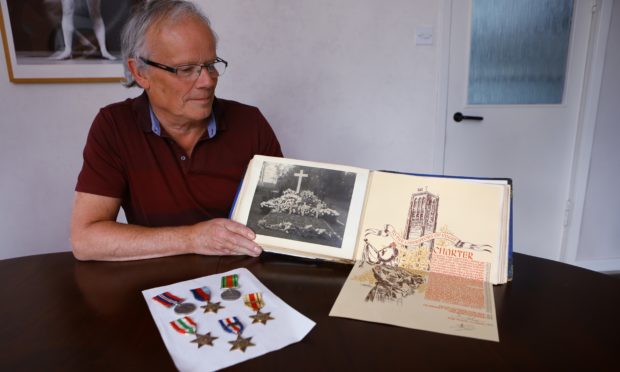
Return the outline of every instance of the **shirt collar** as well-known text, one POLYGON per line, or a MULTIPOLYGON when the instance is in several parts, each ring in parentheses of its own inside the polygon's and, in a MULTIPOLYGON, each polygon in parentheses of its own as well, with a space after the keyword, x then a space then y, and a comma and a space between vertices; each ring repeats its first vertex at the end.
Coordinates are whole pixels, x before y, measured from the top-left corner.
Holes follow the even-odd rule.
MULTIPOLYGON (((215 115, 215 111, 213 109, 208 119, 207 128, 207 133, 209 139, 213 138, 217 132, 217 128, 215 115)), ((152 132, 161 137, 161 127, 160 123, 153 110, 149 103, 149 111, 151 122, 151 128, 152 132)))

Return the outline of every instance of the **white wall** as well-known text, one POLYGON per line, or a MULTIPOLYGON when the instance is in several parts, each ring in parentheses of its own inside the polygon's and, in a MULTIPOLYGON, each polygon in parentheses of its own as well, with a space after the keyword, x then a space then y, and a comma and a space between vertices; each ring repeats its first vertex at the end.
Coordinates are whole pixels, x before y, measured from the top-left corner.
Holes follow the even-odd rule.
MULTIPOLYGON (((438 32, 439 5, 433 0, 393 0, 388 4, 371 0, 274 0, 250 1, 198 0, 206 8, 220 37, 220 55, 230 61, 230 69, 220 80, 218 95, 259 106, 274 128, 288 157, 347 164, 376 169, 427 172, 432 170, 432 162, 439 46, 415 46, 414 39, 416 26, 434 26, 436 41, 442 39, 438 32)), ((18 85, 9 82, 6 66, 2 61, 0 74, 0 259, 69 249, 68 228, 74 184, 81 165, 81 152, 91 120, 101 106, 140 93, 114 84, 18 85)))
MULTIPOLYGON (((577 253, 576 264, 584 262, 591 264, 597 261, 614 259, 620 263, 620 194, 617 189, 620 184, 620 170, 619 166, 620 150, 618 143, 620 139, 620 125, 618 125, 620 116, 620 76, 618 69, 620 62, 620 4, 616 1, 613 7, 605 57, 602 81, 592 151, 586 196, 584 205, 579 246, 577 253)), ((620 270, 617 266, 614 270, 620 270)))
POLYGON ((74 186, 82 162, 81 153, 89 126, 98 109, 105 103, 122 99, 130 93, 135 93, 115 84, 87 85, 14 85, 9 82, 5 64, 1 62, 0 77, 0 175, 0 259, 10 257, 65 250, 69 250, 68 226, 74 186))
MULTIPOLYGON (((388 5, 372 0, 268 0, 254 1, 200 0, 220 37, 219 54, 230 61, 230 69, 220 81, 217 95, 259 106, 272 124, 288 157, 345 164, 377 169, 432 172, 436 125, 437 92, 441 45, 440 3, 433 0, 391 0, 388 5), (414 39, 416 26, 433 26, 435 45, 415 46, 414 39)), ((74 184, 82 162, 81 152, 91 120, 101 106, 139 94, 139 90, 128 90, 117 84, 71 84, 17 85, 9 82, 4 59, 4 51, 0 51, 0 243, 0 259, 70 249, 68 228, 74 184)), ((583 223, 583 236, 578 255, 583 261, 618 257, 618 197, 614 189, 619 180, 616 169, 618 126, 618 61, 618 15, 610 35, 606 69, 583 223)), ((535 255, 548 256, 543 245, 535 255)))
POLYGON ((369 168, 426 171, 430 170, 432 158, 431 144, 436 98, 437 65, 436 47, 416 46, 414 42, 415 26, 435 25, 438 15, 438 6, 435 1, 424 0, 412 1, 402 0, 392 1, 389 6, 373 0, 314 0, 262 1, 238 0, 233 2, 221 1, 202 1, 220 38, 219 54, 230 62, 230 69, 220 83, 219 91, 222 96, 234 97, 259 106, 274 126, 283 144, 285 156, 310 160, 336 162, 369 168))

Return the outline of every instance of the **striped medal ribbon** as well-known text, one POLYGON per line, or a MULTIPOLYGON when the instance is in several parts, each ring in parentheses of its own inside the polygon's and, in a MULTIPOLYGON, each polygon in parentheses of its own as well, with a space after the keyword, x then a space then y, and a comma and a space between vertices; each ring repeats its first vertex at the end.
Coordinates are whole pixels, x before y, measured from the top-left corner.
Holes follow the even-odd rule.
POLYGON ((264 303, 262 295, 259 291, 255 293, 251 293, 243 296, 244 302, 245 305, 250 308, 254 311, 258 312, 263 306, 264 308, 264 303))
POLYGON ((219 322, 222 328, 228 333, 239 335, 243 332, 244 328, 243 324, 239 321, 237 317, 235 316, 236 317, 221 319, 219 322))
POLYGON ((241 336, 244 329, 243 324, 239 321, 237 317, 232 317, 219 320, 219 322, 222 327, 227 333, 236 334, 237 338, 233 341, 227 342, 232 345, 229 351, 238 350, 244 353, 247 348, 256 345, 252 341, 252 337, 245 338, 241 336))
POLYGON ((180 297, 176 296, 169 292, 165 292, 152 298, 167 308, 174 306, 174 311, 178 314, 187 314, 191 313, 196 309, 195 305, 189 302, 185 303, 185 299, 180 297))
POLYGON ((270 320, 274 320, 275 318, 271 316, 271 312, 266 312, 264 313, 260 311, 265 305, 262 294, 259 292, 254 292, 256 293, 251 293, 244 296, 244 304, 251 309, 257 313, 249 316, 253 320, 251 324, 258 323, 266 324, 270 320))
POLYGON ((169 308, 185 301, 185 299, 183 298, 178 297, 169 292, 165 292, 161 294, 153 297, 153 299, 168 308, 169 308))
POLYGON ((221 279, 221 287, 222 289, 227 288, 238 288, 238 277, 237 273, 232 275, 224 276, 221 279))
POLYGON ((206 287, 194 288, 196 289, 191 289, 191 291, 195 299, 199 301, 205 302, 209 302, 211 298, 211 292, 209 288, 205 286, 206 287))
POLYGON ((190 342, 197 344, 198 348, 206 345, 213 346, 213 341, 219 338, 218 337, 212 336, 210 331, 205 334, 201 334, 197 333, 197 324, 188 316, 186 316, 170 322, 171 327, 178 332, 182 334, 190 335, 194 335, 196 338, 190 342))
POLYGON ((239 278, 237 274, 225 276, 221 277, 221 288, 226 290, 222 291, 221 298, 224 300, 230 301, 239 299, 241 296, 241 292, 235 289, 239 287, 239 278))
POLYGON ((199 301, 206 302, 206 305, 200 306, 204 311, 205 314, 210 312, 217 313, 220 309, 225 308, 219 304, 221 302, 213 302, 215 303, 210 302, 211 298, 211 292, 209 288, 205 286, 200 288, 190 289, 195 299, 199 301))
POLYGON ((196 334, 197 326, 195 322, 188 316, 186 316, 173 321, 169 322, 173 329, 182 334, 189 334, 191 335, 196 334))

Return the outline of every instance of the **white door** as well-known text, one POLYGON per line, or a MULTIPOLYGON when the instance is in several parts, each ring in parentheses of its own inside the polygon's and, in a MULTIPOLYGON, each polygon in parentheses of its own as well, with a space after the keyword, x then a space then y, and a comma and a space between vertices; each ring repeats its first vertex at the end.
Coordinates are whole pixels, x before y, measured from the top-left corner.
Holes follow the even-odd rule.
POLYGON ((549 9, 516 10, 521 4, 527 3, 535 8, 542 3, 555 3, 561 7, 567 1, 513 0, 486 0, 472 5, 472 1, 456 0, 451 3, 450 48, 444 157, 444 174, 513 178, 513 239, 514 251, 559 260, 562 233, 567 205, 569 181, 585 68, 593 1, 575 0, 568 19, 564 16, 547 16, 539 14, 549 9), (556 33, 563 26, 567 28, 565 59, 561 57, 561 37, 545 38, 545 32, 556 33), (480 121, 472 120, 455 121, 454 113, 484 118, 480 121), (494 9, 485 15, 478 7, 491 4, 494 9), (471 62, 471 84, 470 79, 470 52, 475 55, 471 62), (566 68, 560 67, 562 59, 566 62, 566 68), (507 57, 493 53, 509 53, 507 57), (519 20, 519 14, 527 16, 519 20), (505 17, 496 12, 510 15, 505 17), (518 40, 525 35, 525 41, 518 40))

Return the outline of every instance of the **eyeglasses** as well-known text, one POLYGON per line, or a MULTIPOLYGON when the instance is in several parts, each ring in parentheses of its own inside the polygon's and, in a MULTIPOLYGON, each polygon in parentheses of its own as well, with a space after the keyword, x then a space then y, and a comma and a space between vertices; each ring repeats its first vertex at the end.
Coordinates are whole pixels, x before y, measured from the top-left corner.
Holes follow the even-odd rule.
POLYGON ((174 67, 155 62, 145 58, 139 57, 141 61, 148 65, 176 74, 178 78, 187 81, 195 81, 199 76, 203 68, 213 77, 217 77, 223 75, 228 65, 228 62, 218 57, 213 62, 204 64, 185 64, 174 67))

